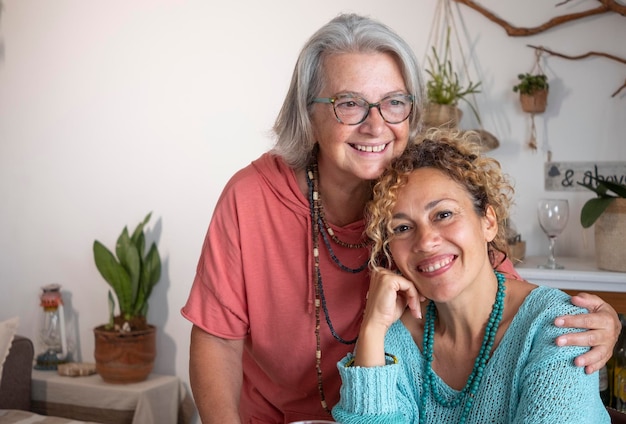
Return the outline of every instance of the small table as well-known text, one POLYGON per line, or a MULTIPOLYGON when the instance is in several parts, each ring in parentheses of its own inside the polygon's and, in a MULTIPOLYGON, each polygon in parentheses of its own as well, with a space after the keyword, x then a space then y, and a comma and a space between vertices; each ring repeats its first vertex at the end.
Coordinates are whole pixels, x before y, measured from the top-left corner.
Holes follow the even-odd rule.
POLYGON ((143 382, 128 384, 113 384, 104 382, 99 375, 82 376, 72 377, 59 375, 56 371, 32 370, 32 408, 35 413, 79 420, 110 424, 186 424, 190 422, 195 410, 191 397, 178 377, 152 374, 143 382))

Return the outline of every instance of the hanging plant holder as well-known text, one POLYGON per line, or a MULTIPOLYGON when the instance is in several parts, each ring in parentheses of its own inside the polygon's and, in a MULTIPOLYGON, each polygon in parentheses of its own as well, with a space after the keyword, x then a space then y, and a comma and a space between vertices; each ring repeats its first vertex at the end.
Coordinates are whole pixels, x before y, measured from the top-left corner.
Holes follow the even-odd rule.
POLYGON ((529 94, 524 93, 520 93, 520 100, 521 106, 523 111, 527 113, 536 114, 545 112, 547 105, 548 89, 542 89, 529 94))
POLYGON ((432 128, 453 129, 458 129, 464 112, 460 109, 460 103, 464 102, 472 111, 477 121, 481 121, 473 94, 480 93, 481 82, 473 82, 469 76, 469 71, 465 59, 466 55, 458 35, 457 25, 451 6, 452 0, 438 0, 427 44, 429 48, 423 62, 427 63, 423 71, 426 73, 425 96, 422 131, 426 131, 432 128))
POLYGON ((427 76, 425 95, 426 99, 423 110, 422 127, 423 132, 427 131, 432 128, 451 129, 463 132, 461 121, 464 115, 459 106, 462 100, 469 108, 473 114, 480 128, 472 130, 477 136, 473 138, 483 152, 498 148, 499 143, 496 137, 491 133, 484 130, 475 95, 481 92, 480 88, 481 82, 473 82, 470 77, 469 69, 465 59, 466 55, 457 30, 457 23, 451 6, 452 0, 438 0, 429 37, 427 43, 430 47, 424 60, 429 65, 424 69, 427 76), (462 63, 458 67, 453 64, 453 59, 462 63), (464 71, 459 75, 458 70, 464 71))
POLYGON ((531 135, 527 146, 533 150, 537 150, 536 129, 534 120, 535 114, 540 114, 546 111, 549 90, 548 79, 541 67, 540 61, 542 52, 541 50, 535 50, 535 63, 533 68, 530 73, 524 73, 518 74, 518 83, 513 86, 513 91, 519 94, 520 103, 523 111, 530 114, 531 118, 531 135))

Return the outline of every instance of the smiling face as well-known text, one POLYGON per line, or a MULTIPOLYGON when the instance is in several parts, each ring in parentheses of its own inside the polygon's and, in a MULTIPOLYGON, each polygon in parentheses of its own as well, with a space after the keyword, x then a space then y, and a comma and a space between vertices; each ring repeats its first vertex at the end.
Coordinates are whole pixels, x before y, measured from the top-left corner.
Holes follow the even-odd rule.
MULTIPOLYGON (((404 150, 408 143, 409 129, 409 119, 397 124, 390 124, 384 121, 377 108, 371 108, 368 117, 359 125, 345 125, 337 121, 331 103, 315 103, 312 110, 312 119, 314 134, 320 147, 318 159, 320 167, 333 168, 362 180, 371 180, 377 178, 387 164, 404 150)), ((331 55, 325 58, 324 63, 325 87, 317 97, 332 97, 342 94, 349 93, 362 97, 370 103, 376 103, 390 94, 408 93, 398 64, 390 54, 380 53, 346 53, 331 55)))
POLYGON ((439 170, 432 168, 420 168, 411 173, 407 184, 398 191, 397 198, 392 214, 391 226, 394 235, 389 247, 394 261, 404 276, 414 282, 422 294, 435 301, 444 302, 454 299, 467 287, 476 281, 481 281, 494 275, 487 252, 487 243, 493 239, 497 232, 497 221, 492 207, 488 206, 485 216, 481 216, 476 212, 472 199, 466 189, 439 170))

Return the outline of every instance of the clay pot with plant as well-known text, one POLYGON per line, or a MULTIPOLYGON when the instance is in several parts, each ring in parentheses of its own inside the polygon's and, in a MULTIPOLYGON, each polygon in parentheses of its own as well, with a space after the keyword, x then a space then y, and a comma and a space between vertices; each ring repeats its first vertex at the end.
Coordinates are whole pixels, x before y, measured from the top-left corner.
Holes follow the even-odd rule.
POLYGON ((544 112, 547 106, 547 99, 549 91, 549 85, 547 76, 542 73, 537 74, 523 73, 518 75, 519 82, 513 86, 513 92, 520 92, 520 101, 522 109, 526 112, 535 114, 544 112))
POLYGON ((466 84, 462 84, 460 79, 452 64, 449 35, 448 31, 442 55, 433 45, 431 49, 431 54, 428 58, 428 66, 425 70, 429 78, 426 84, 426 93, 427 103, 425 107, 423 120, 425 129, 432 127, 439 127, 456 128, 462 117, 462 112, 458 107, 459 101, 465 101, 470 107, 479 122, 480 118, 474 105, 468 100, 468 96, 479 92, 480 82, 475 83, 469 80, 466 84))
POLYGON ((107 323, 94 328, 96 371, 106 381, 112 383, 131 383, 145 380, 152 371, 156 354, 156 328, 147 322, 148 300, 156 283, 161 279, 161 259, 156 245, 154 241, 146 253, 146 241, 144 229, 151 216, 150 212, 137 226, 131 235, 125 226, 116 243, 115 254, 97 240, 93 242, 93 250, 96 267, 111 289, 108 294, 109 319, 107 323), (119 314, 115 314, 116 300, 119 307, 119 314))
POLYGON ((596 193, 596 197, 589 199, 583 206, 581 210, 580 221, 583 228, 588 228, 595 224, 594 231, 596 262, 598 268, 613 271, 626 272, 626 250, 622 247, 626 236, 626 184, 603 180, 593 177, 592 180, 597 184, 585 183, 577 183, 596 193))

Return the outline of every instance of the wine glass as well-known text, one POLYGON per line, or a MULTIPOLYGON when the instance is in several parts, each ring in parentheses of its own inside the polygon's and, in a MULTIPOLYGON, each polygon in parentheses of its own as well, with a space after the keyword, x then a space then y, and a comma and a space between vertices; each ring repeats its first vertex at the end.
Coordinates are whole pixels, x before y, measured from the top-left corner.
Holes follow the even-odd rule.
POLYGON ((542 229, 549 239, 549 256, 546 264, 540 265, 537 267, 547 269, 563 269, 564 267, 556 262, 554 254, 554 248, 556 237, 562 232, 566 225, 568 220, 569 210, 568 200, 564 199, 543 199, 538 202, 537 214, 539 222, 542 229))

